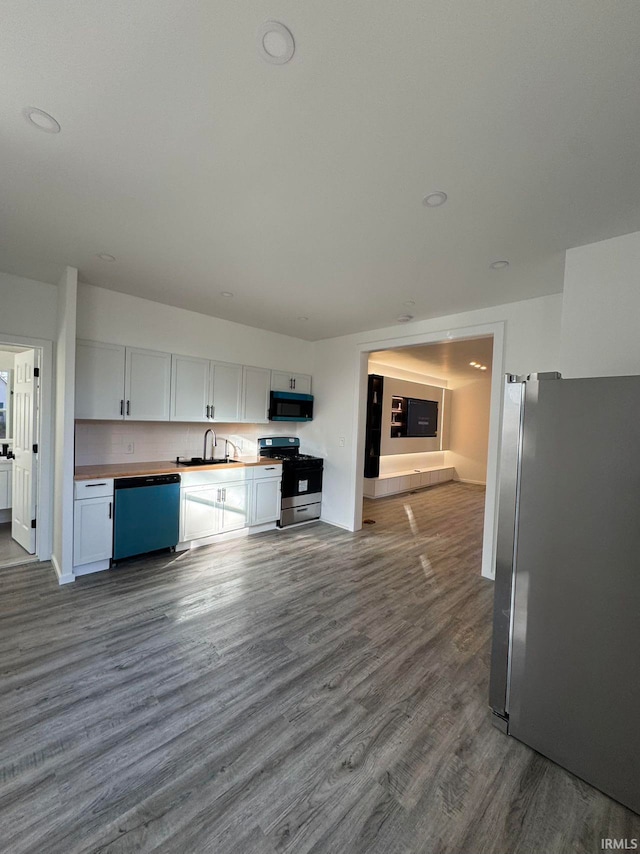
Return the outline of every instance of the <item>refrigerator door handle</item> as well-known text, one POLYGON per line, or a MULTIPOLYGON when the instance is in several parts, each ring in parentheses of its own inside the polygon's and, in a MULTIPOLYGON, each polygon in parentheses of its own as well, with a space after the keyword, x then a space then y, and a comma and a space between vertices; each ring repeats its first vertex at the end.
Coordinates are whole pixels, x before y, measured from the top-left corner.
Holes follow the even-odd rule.
POLYGON ((502 730, 506 732, 508 728, 509 695, 509 681, 512 635, 512 604, 515 587, 517 548, 518 506, 522 445, 522 427, 525 403, 525 382, 512 375, 505 377, 500 472, 500 479, 494 601, 493 634, 490 683, 490 703, 493 713, 493 722, 502 730))

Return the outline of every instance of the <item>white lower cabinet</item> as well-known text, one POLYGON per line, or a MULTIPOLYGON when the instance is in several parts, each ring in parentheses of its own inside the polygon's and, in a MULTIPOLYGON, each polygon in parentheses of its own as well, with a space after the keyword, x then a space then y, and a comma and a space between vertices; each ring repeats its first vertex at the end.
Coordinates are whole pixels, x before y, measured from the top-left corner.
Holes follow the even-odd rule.
POLYGON ((12 505, 11 497, 12 495, 12 462, 0 463, 0 510, 6 509, 10 509, 12 505))
POLYGON ((265 478, 254 481, 253 495, 250 518, 250 524, 255 525, 266 524, 280 518, 281 508, 281 477, 276 478, 265 478))
POLYGON ((278 464, 273 466, 238 468, 226 471, 201 471, 182 474, 180 524, 180 542, 186 543, 243 529, 253 525, 267 524, 278 519, 280 515, 280 490, 282 466, 278 464))
POLYGON ((78 481, 75 485, 74 516, 74 535, 73 566, 86 568, 90 564, 94 565, 87 571, 94 571, 107 568, 113 553, 113 531, 114 483, 113 479, 78 481))
POLYGON ((210 486, 181 489, 180 536, 181 541, 195 540, 217 534, 217 525, 218 507, 221 488, 210 486))
POLYGON ((248 482, 229 483, 222 487, 222 498, 219 515, 219 533, 225 533, 245 528, 249 521, 249 500, 252 483, 248 482))
POLYGON ((240 481, 233 483, 224 483, 213 485, 190 487, 182 489, 180 538, 182 542, 196 540, 244 528, 248 522, 248 510, 251 481, 240 481))
POLYGON ((427 471, 410 473, 398 473, 394 475, 375 478, 364 478, 363 492, 365 497, 376 498, 386 495, 392 495, 449 481, 454 478, 455 471, 453 467, 433 468, 427 471))

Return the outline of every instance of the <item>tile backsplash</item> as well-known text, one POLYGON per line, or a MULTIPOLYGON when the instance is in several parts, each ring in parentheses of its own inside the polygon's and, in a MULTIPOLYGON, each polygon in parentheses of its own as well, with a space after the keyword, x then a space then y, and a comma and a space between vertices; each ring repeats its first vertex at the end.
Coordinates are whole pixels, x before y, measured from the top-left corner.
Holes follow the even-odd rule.
MULTIPOLYGON (((75 421, 75 466, 170 460, 178 456, 201 456, 203 451, 203 439, 207 424, 142 422, 75 421)), ((278 435, 297 435, 296 429, 288 428, 284 430, 278 424, 229 424, 217 423, 210 426, 216 431, 218 444, 214 451, 214 457, 224 457, 224 439, 228 438, 237 448, 237 454, 243 456, 256 455, 258 437, 278 435)))

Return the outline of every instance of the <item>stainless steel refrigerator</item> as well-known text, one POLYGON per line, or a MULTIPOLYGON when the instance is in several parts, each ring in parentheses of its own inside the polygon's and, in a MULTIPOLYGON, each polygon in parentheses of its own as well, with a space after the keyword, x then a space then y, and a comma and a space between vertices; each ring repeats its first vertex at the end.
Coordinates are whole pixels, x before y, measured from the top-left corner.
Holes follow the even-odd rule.
POLYGON ((558 374, 535 374, 526 379, 508 376, 505 382, 490 697, 493 722, 506 732, 640 814, 640 376, 562 380, 558 374))

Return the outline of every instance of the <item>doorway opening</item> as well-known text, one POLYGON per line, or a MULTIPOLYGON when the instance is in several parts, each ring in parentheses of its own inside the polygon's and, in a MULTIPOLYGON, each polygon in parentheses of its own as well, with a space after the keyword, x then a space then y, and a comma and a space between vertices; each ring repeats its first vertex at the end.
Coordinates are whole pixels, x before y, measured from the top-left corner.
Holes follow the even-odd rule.
POLYGON ((49 454, 43 452, 43 440, 47 442, 43 428, 42 368, 44 359, 42 347, 0 340, 0 568, 30 563, 40 560, 40 554, 49 550, 47 539, 49 513, 40 513, 40 505, 46 502, 46 478, 43 474, 41 461, 49 459, 49 454), (38 523, 43 515, 45 526, 39 530, 38 523))
POLYGON ((354 530, 360 530, 365 519, 375 519, 374 511, 393 504, 392 496, 437 494, 433 487, 445 483, 481 495, 480 518, 482 549, 481 575, 494 578, 499 445, 504 339, 504 323, 493 323, 476 326, 360 344, 360 385, 357 434, 358 453, 355 459, 354 530), (378 386, 378 436, 371 436, 372 398, 376 382, 378 386))

